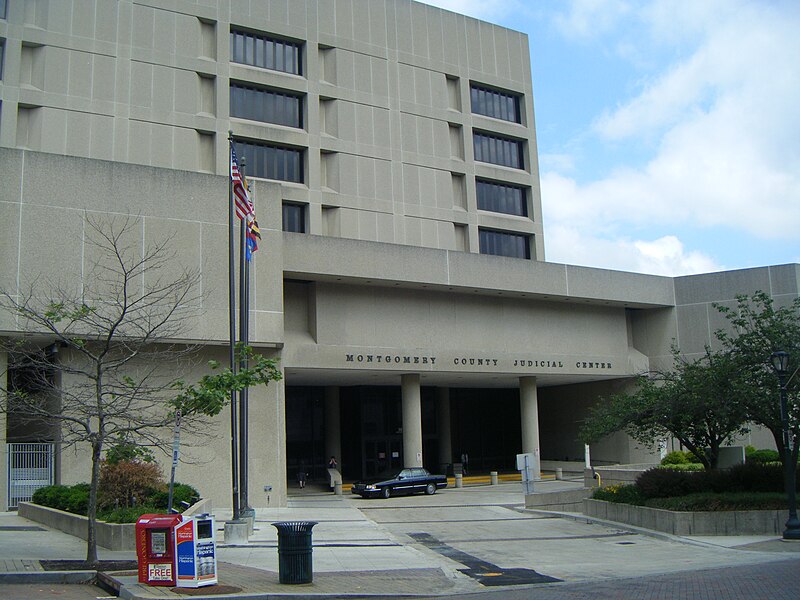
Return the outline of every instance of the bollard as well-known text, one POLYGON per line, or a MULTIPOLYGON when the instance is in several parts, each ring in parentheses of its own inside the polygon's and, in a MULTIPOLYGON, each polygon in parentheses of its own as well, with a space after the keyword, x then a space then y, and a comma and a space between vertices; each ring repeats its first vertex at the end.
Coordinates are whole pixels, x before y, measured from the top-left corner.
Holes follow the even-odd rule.
POLYGON ((490 474, 490 479, 491 485, 498 485, 499 478, 498 476, 498 472, 496 471, 491 471, 490 474))
POLYGON ((244 520, 231 520, 224 523, 224 544, 233 544, 235 545, 248 543, 248 534, 249 530, 248 523, 244 520))
POLYGON ((555 471, 555 476, 556 480, 563 480, 563 469, 561 468, 556 468, 555 471))
POLYGON ((463 475, 459 473, 455 474, 455 487, 458 488, 462 488, 463 486, 463 475))
POLYGON ((341 482, 337 482, 335 483, 334 484, 334 494, 339 496, 342 495, 342 484, 341 482))

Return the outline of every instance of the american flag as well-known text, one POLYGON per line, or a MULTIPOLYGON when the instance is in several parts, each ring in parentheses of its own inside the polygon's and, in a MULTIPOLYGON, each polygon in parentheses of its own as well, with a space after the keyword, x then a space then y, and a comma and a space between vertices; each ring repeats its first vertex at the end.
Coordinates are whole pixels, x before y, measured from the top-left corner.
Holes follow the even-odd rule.
POLYGON ((230 152, 230 175, 232 183, 236 212, 239 219, 246 219, 249 217, 255 218, 255 213, 254 206, 250 198, 246 181, 239 169, 235 149, 231 143, 230 152))

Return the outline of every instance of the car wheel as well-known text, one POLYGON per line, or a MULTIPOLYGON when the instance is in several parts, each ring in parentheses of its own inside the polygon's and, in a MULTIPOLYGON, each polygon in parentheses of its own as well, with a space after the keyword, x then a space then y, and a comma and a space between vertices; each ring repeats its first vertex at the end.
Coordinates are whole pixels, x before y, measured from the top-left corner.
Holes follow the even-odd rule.
POLYGON ((381 494, 384 499, 388 499, 391 495, 391 489, 390 487, 386 487, 381 490, 381 494))
POLYGON ((433 495, 436 491, 436 485, 432 483, 428 483, 425 489, 425 493, 428 495, 433 495))

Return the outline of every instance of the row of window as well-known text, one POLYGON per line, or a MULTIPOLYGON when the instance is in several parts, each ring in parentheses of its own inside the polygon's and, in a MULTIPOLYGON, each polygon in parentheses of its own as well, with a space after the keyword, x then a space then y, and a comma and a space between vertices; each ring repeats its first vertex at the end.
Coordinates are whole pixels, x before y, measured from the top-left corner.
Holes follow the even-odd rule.
POLYGON ((232 62, 298 75, 302 75, 301 44, 272 38, 268 36, 232 29, 230 33, 230 54, 232 62))
POLYGON ((230 86, 230 116, 298 128, 303 128, 303 97, 296 94, 268 90, 256 87, 232 82, 230 86))
MULTIPOLYGON (((230 82, 230 116, 297 128, 303 128, 303 95, 271 90, 237 82, 230 82)), ((302 76, 302 44, 236 29, 230 31, 231 61, 238 63, 302 76)), ((299 183, 304 181, 303 166, 303 150, 275 145, 236 141, 237 153, 247 158, 247 173, 251 176, 299 183)), ((527 216, 527 193, 524 187, 476 179, 478 209, 512 215, 527 216)), ((472 113, 516 123, 521 123, 520 95, 472 84, 470 89, 472 113)), ((474 132, 473 137, 475 160, 518 169, 524 169, 523 145, 521 141, 484 133, 474 132)), ((530 236, 486 229, 479 229, 479 246, 482 254, 530 258, 530 236)), ((282 208, 282 230, 303 233, 306 229, 305 205, 286 202, 282 208)), ((0 0, 0 9, 4 8, 5 0, 0 0)))

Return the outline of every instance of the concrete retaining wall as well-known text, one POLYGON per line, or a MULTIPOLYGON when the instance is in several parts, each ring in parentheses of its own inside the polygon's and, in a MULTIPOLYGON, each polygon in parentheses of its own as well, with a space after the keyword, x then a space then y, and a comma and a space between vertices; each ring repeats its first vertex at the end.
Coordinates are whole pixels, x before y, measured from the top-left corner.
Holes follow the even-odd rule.
MULTIPOLYGON (((30 503, 20 502, 18 510, 18 514, 23 517, 84 540, 88 538, 88 518, 63 511, 30 503)), ((111 550, 120 550, 135 551, 135 524, 113 524, 97 521, 96 532, 98 546, 111 550)))
POLYGON ((786 510, 721 511, 680 512, 587 499, 584 502, 584 515, 676 535, 779 535, 783 532, 784 524, 788 514, 786 510))
POLYGON ((584 471, 584 485, 587 487, 597 487, 597 482, 594 478, 592 474, 596 473, 600 475, 602 487, 624 484, 632 484, 641 473, 657 466, 654 462, 644 464, 636 464, 594 467, 594 473, 591 468, 584 471))
POLYGON ((583 513, 583 502, 591 493, 592 489, 580 489, 538 494, 530 494, 525 496, 525 508, 533 509, 583 513))

